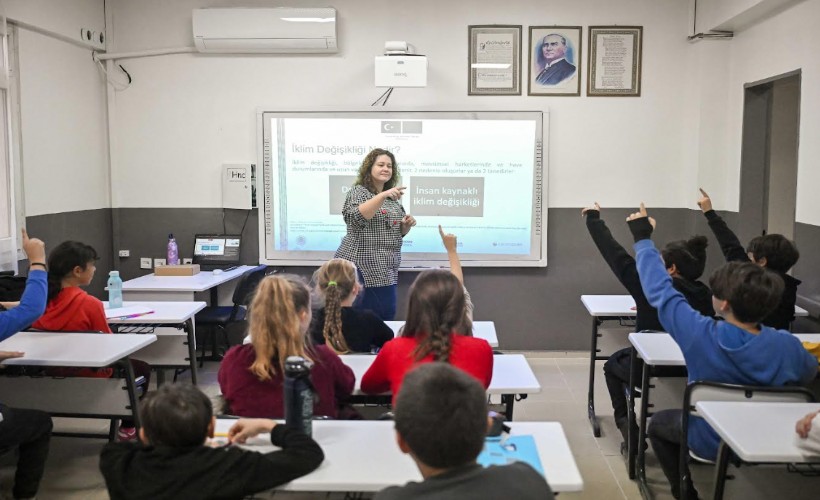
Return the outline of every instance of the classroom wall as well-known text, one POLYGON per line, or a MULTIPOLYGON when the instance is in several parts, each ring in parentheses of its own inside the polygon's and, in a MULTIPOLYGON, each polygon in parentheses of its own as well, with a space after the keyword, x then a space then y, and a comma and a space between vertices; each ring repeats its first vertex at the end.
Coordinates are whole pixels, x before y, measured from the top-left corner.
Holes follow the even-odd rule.
MULTIPOLYGON (((78 239, 94 246, 102 257, 98 267, 103 275, 114 265, 111 256, 112 241, 108 165, 108 146, 105 83, 91 57, 91 50, 79 42, 81 28, 104 31, 104 0, 3 0, 2 7, 11 24, 16 26, 16 41, 19 59, 21 147, 20 160, 22 164, 26 222, 29 232, 45 241, 49 250, 65 239, 78 239)), ((101 294, 105 279, 98 277, 89 289, 90 293, 101 294)))
POLYGON ((701 55, 702 79, 700 104, 701 116, 698 125, 700 140, 698 181, 712 196, 716 208, 737 211, 739 196, 744 85, 793 71, 801 70, 800 116, 795 241, 801 252, 801 260, 795 268, 794 275, 803 281, 799 291, 801 304, 816 313, 820 311, 820 277, 815 256, 820 246, 820 198, 816 194, 820 181, 820 144, 815 139, 820 133, 820 62, 817 55, 820 50, 820 34, 815 25, 820 16, 820 0, 805 0, 735 33, 732 41, 701 41, 695 46, 701 55))

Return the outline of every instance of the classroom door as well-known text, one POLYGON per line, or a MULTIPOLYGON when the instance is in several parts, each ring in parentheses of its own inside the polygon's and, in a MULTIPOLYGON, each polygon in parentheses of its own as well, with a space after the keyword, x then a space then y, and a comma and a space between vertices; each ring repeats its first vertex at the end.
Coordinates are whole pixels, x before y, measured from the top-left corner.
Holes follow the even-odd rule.
POLYGON ((740 212, 739 233, 741 241, 748 241, 751 237, 768 233, 780 233, 793 240, 796 204, 797 164, 799 141, 799 118, 801 75, 799 71, 747 85, 745 89, 743 129, 741 160, 740 212))

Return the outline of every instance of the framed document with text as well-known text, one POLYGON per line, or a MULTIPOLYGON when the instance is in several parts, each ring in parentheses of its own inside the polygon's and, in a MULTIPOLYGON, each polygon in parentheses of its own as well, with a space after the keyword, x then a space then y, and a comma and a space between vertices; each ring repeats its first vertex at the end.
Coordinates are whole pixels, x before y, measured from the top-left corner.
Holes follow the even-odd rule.
POLYGON ((529 65, 528 96, 580 96, 581 86, 582 26, 530 26, 529 31, 529 65))
POLYGON ((473 25, 468 27, 469 56, 468 69, 468 95, 521 95, 521 66, 520 68, 522 26, 506 25, 473 25))
POLYGON ((589 38, 588 77, 587 96, 620 96, 639 97, 641 92, 642 30, 642 26, 590 26, 588 30, 589 38))

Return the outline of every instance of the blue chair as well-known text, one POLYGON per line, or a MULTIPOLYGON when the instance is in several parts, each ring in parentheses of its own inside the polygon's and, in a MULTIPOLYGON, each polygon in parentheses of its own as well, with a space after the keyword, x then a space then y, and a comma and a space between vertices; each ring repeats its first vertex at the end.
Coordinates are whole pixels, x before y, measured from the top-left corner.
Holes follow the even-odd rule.
MULTIPOLYGON (((225 340, 225 344, 228 345, 227 328, 232 323, 244 321, 246 316, 248 306, 259 283, 266 276, 277 272, 265 265, 260 265, 243 273, 238 282, 232 298, 233 306, 209 306, 196 314, 195 319, 197 326, 208 327, 207 337, 211 345, 211 353, 210 360, 219 360, 217 340, 217 331, 221 332, 225 340)), ((200 367, 202 366, 205 358, 206 347, 203 341, 202 355, 200 359, 200 367)))

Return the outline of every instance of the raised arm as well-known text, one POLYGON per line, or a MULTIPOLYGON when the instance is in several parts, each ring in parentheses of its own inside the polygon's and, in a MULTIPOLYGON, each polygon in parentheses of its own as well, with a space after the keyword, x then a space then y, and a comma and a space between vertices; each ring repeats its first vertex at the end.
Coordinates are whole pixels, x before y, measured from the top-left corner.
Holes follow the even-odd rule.
POLYGON ((691 307, 683 295, 674 288, 672 279, 666 269, 661 255, 650 238, 655 226, 655 220, 647 216, 645 207, 642 202, 640 211, 629 216, 627 220, 634 238, 638 272, 643 290, 649 303, 657 309, 659 320, 666 330, 675 340, 686 355, 694 340, 710 324, 715 321, 710 318, 702 315, 691 307))
POLYGON ((47 275, 45 267, 46 260, 44 243, 36 238, 29 238, 26 231, 22 228, 22 245, 30 263, 30 269, 25 289, 19 304, 11 310, 0 313, 0 340, 7 338, 27 327, 43 314, 46 306, 47 296, 47 275))
POLYGON ((614 238, 605 223, 600 217, 600 207, 597 202, 591 207, 585 208, 581 214, 586 216, 586 226, 596 246, 606 262, 617 278, 637 301, 644 296, 638 275, 635 260, 614 238))
POLYGON ((730 230, 724 220, 713 210, 711 200, 708 194, 701 187, 700 191, 702 196, 697 202, 705 216, 712 231, 720 246, 722 252, 727 261, 748 261, 749 259, 744 247, 731 229, 730 230))

